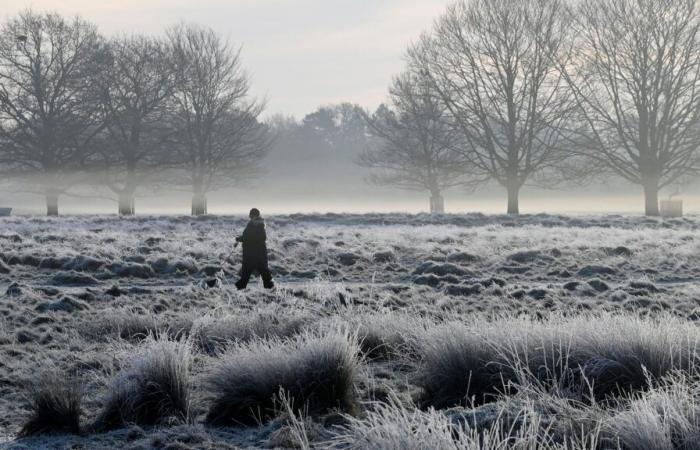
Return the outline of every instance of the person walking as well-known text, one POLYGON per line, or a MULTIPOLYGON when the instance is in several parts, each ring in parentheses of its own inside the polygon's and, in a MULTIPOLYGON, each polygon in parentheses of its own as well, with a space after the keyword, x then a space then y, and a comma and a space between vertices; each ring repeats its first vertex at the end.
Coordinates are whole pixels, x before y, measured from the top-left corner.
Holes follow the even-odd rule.
POLYGON ((242 267, 240 273, 240 278, 235 284, 238 290, 242 290, 246 288, 251 276, 255 271, 259 272, 263 281, 263 286, 267 289, 272 289, 274 286, 271 273, 268 266, 268 259, 266 241, 266 231, 265 222, 257 208, 252 208, 249 214, 250 219, 241 236, 236 237, 236 246, 241 242, 243 256, 242 267))

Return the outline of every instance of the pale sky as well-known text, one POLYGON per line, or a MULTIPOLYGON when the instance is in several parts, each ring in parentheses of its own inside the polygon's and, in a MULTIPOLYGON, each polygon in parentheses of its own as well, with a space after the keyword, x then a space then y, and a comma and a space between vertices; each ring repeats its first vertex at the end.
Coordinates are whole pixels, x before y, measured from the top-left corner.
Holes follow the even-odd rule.
POLYGON ((0 0, 0 13, 6 17, 28 7, 38 11, 49 10, 72 16, 78 14, 95 23, 107 35, 123 32, 140 32, 159 35, 166 26, 182 21, 193 22, 212 27, 235 43, 243 44, 243 62, 252 76, 254 94, 268 100, 267 113, 284 113, 301 117, 323 104, 349 101, 373 108, 386 99, 387 88, 392 76, 402 70, 406 47, 444 11, 450 0, 104 0, 0 0))

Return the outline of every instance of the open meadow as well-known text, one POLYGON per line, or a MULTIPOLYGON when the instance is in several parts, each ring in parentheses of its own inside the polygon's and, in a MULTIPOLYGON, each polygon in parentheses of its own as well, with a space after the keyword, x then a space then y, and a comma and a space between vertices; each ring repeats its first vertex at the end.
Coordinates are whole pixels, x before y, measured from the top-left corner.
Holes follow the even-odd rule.
POLYGON ((618 216, 326 214, 268 217, 268 245, 276 289, 264 291, 258 277, 241 293, 234 286, 241 256, 232 243, 247 222, 241 217, 0 217, 0 448, 153 448, 522 449, 700 449, 700 217, 670 219, 618 216))

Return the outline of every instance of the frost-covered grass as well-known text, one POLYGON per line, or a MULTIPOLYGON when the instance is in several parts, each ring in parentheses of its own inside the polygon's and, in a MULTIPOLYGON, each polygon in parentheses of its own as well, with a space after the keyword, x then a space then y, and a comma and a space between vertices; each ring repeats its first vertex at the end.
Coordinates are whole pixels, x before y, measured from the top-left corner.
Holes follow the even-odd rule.
MULTIPOLYGON (((546 216, 526 216, 518 219, 502 216, 446 216, 442 225, 438 218, 390 216, 373 217, 351 216, 299 216, 270 218, 269 229, 272 265, 278 275, 290 280, 327 279, 359 282, 388 281, 409 276, 424 261, 462 263, 480 278, 496 275, 513 279, 512 266, 526 263, 555 270, 575 272, 588 265, 604 265, 612 269, 611 278, 619 278, 623 273, 632 278, 693 277, 700 257, 700 246, 696 231, 700 222, 693 218, 666 221, 644 218, 605 217, 573 218, 546 216), (526 250, 541 252, 525 260, 512 259, 513 255, 526 250), (472 260, 459 259, 460 255, 474 256, 472 260)), ((89 274, 106 283, 120 283, 124 278, 137 277, 145 282, 162 280, 181 281, 220 269, 232 276, 235 272, 238 255, 232 248, 233 238, 244 226, 242 218, 137 218, 127 219, 96 217, 48 219, 10 217, 2 220, 0 257, 14 273, 25 273, 41 267, 57 272, 89 274)), ((70 282, 70 277, 61 277, 61 282, 70 282)))
POLYGON ((270 312, 262 312, 250 315, 218 314, 210 314, 196 320, 193 325, 191 334, 194 342, 202 351, 213 354, 223 351, 228 345, 249 341, 259 338, 265 339, 290 337, 298 334, 309 320, 307 316, 289 314, 289 312, 278 311, 277 314, 270 312))
POLYGON ((645 395, 630 399, 628 406, 615 414, 604 425, 605 434, 609 443, 613 445, 618 445, 625 449, 652 450, 664 450, 697 448, 700 431, 700 388, 695 380, 682 376, 667 380, 664 384, 645 395))
POLYGON ((421 335, 428 323, 426 321, 409 314, 398 312, 390 312, 382 314, 372 313, 356 313, 350 312, 334 319, 335 325, 339 323, 357 331, 359 341, 362 352, 367 358, 380 360, 405 358, 416 353, 416 341, 415 336, 421 335))
POLYGON ((415 335, 420 350, 421 366, 418 372, 417 384, 423 388, 422 403, 427 406, 444 407, 487 403, 501 394, 516 391, 531 384, 544 384, 554 388, 573 390, 585 388, 595 400, 601 401, 629 393, 638 392, 678 371, 695 377, 700 370, 700 329, 693 323, 671 317, 654 320, 616 316, 584 315, 571 318, 557 316, 545 321, 533 321, 529 318, 503 319, 488 322, 478 321, 448 323, 415 335))
POLYGON ((255 281, 245 293, 232 289, 241 258, 232 248, 233 238, 246 222, 241 218, 117 217, 0 218, 0 361, 0 429, 7 432, 15 448, 227 447, 376 448, 589 448, 693 449, 699 428, 697 372, 700 308, 700 219, 695 217, 666 221, 641 217, 487 216, 414 216, 394 215, 294 215, 269 218, 270 258, 278 289, 264 292, 255 281), (57 376, 37 379, 49 366, 57 376))
POLYGON ((47 434, 79 434, 81 430, 81 396, 80 389, 73 380, 58 372, 43 372, 29 383, 28 392, 31 405, 31 414, 18 434, 23 437, 47 434))
POLYGON ((258 340, 234 346, 225 355, 207 378, 214 397, 207 415, 207 422, 218 425, 248 425, 257 423, 274 416, 282 395, 286 395, 294 404, 304 405, 304 409, 314 414, 319 414, 336 408, 342 411, 353 412, 357 409, 354 385, 359 366, 357 338, 346 332, 335 331, 318 335, 303 333, 293 340, 258 340))
POLYGON ((92 427, 97 430, 102 431, 123 427, 127 424, 146 425, 157 425, 172 422, 186 422, 190 415, 190 397, 191 383, 190 379, 191 351, 189 343, 183 340, 173 341, 164 336, 151 336, 144 341, 136 354, 128 358, 111 383, 103 402, 104 406, 92 427))
POLYGON ((335 431, 335 436, 328 442, 329 448, 366 450, 373 449, 400 450, 421 450, 426 448, 441 450, 503 450, 507 449, 528 450, 562 450, 566 449, 579 450, 594 448, 586 439, 579 441, 572 439, 565 443, 556 443, 547 433, 550 426, 546 418, 531 408, 516 411, 516 419, 507 416, 513 412, 503 409, 494 409, 493 420, 488 427, 482 429, 462 427, 445 414, 433 409, 424 411, 394 403, 380 404, 363 419, 350 418, 348 426, 341 431, 335 431))

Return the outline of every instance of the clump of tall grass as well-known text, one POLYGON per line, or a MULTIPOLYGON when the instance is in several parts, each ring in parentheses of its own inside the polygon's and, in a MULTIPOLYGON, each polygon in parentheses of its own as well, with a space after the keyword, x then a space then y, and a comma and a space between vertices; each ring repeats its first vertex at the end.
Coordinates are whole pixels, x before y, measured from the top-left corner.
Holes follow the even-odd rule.
POLYGON ((389 403, 379 403, 363 418, 348 417, 349 424, 341 429, 334 431, 334 436, 328 444, 329 448, 353 450, 377 449, 390 450, 421 450, 425 449, 444 450, 455 450, 469 448, 469 439, 465 431, 454 427, 446 416, 432 408, 426 411, 406 408, 395 402, 389 403))
POLYGON ((359 351, 356 337, 350 333, 337 331, 313 334, 306 332, 292 339, 260 339, 235 344, 223 355, 220 364, 208 375, 208 383, 214 398, 207 416, 207 422, 217 425, 250 425, 275 416, 277 396, 282 388, 290 401, 312 414, 319 414, 330 409, 336 408, 352 412, 356 407, 354 384, 359 365, 358 357, 359 351))
POLYGON ((573 333, 580 341, 577 359, 585 375, 592 384, 595 397, 599 399, 634 392, 654 385, 662 381, 664 377, 676 372, 692 375, 697 375, 700 371, 700 329, 693 323, 670 316, 665 316, 658 319, 641 319, 637 317, 619 316, 599 316, 598 318, 590 317, 582 317, 564 322, 563 326, 571 326, 573 333))
POLYGON ((132 311, 128 309, 115 309, 104 313, 93 323, 86 327, 87 334, 99 339, 103 339, 117 336, 122 339, 137 342, 145 339, 149 336, 155 334, 161 335, 165 334, 176 338, 188 334, 193 325, 192 320, 186 317, 172 317, 168 318, 147 312, 132 311))
POLYGON ((571 440, 565 444, 561 444, 551 439, 547 431, 550 425, 545 418, 533 409, 525 409, 515 412, 517 419, 512 417, 513 412, 503 410, 495 411, 492 422, 488 426, 481 428, 474 428, 459 426, 449 417, 441 412, 432 408, 424 410, 403 406, 394 401, 378 404, 362 418, 348 417, 349 425, 334 431, 334 437, 327 444, 329 448, 352 450, 382 449, 387 450, 421 450, 425 449, 448 450, 503 450, 508 449, 535 450, 572 450, 593 448, 587 440, 577 441, 571 440))
POLYGON ((287 425, 280 428, 271 434, 267 441, 267 445, 274 448, 282 447, 285 448, 298 448, 304 450, 308 450, 312 448, 311 440, 318 432, 320 425, 315 423, 308 417, 303 409, 296 409, 291 398, 281 389, 278 396, 280 412, 286 415, 286 419, 287 425))
POLYGON ((416 383, 423 389, 422 406, 446 407, 491 401, 503 392, 511 392, 531 384, 557 385, 558 389, 572 391, 589 390, 591 400, 609 400, 628 393, 646 389, 674 371, 681 371, 688 374, 698 374, 700 353, 700 330, 693 324, 671 317, 655 320, 627 316, 597 315, 596 316, 556 317, 540 322, 524 318, 506 318, 490 322, 450 323, 424 333, 416 338, 421 361, 416 383))
POLYGON ((675 375, 665 380, 661 385, 642 395, 631 399, 628 406, 607 421, 604 430, 608 444, 627 450, 659 450, 692 449, 700 448, 700 386, 696 380, 690 380, 686 375, 675 375))
POLYGON ((415 381, 423 390, 419 403, 424 407, 445 408, 458 405, 479 404, 492 400, 507 387, 509 383, 515 379, 514 371, 505 362, 496 349, 489 341, 494 339, 494 329, 488 324, 482 329, 473 328, 463 323, 450 323, 428 330, 415 338, 419 341, 414 345, 418 348, 421 360, 420 367, 415 381))
POLYGON ((413 337, 425 331, 430 324, 425 320, 407 314, 390 312, 383 314, 356 314, 346 319, 348 327, 357 331, 362 353, 369 359, 385 360, 392 359, 404 359, 408 356, 415 356, 416 352, 414 345, 416 341, 413 337))
MULTIPOLYGON (((329 446, 341 449, 422 449, 426 448, 487 450, 491 449, 586 450, 600 448, 603 424, 610 418, 609 413, 597 405, 592 405, 561 396, 557 389, 547 390, 545 385, 532 385, 523 387, 514 394, 498 395, 492 403, 472 408, 457 407, 446 410, 437 410, 432 407, 420 409, 411 404, 402 404, 397 396, 390 396, 387 403, 376 403, 362 418, 348 417, 348 425, 341 429, 336 429, 329 446)), ((518 378, 532 376, 527 374, 517 374, 518 378)))
POLYGON ((81 392, 75 380, 70 379, 61 373, 52 372, 50 373, 43 373, 33 382, 29 384, 30 416, 21 429, 17 436, 22 437, 34 436, 44 434, 80 434, 81 398, 81 392))
POLYGON ((190 415, 190 385, 189 374, 191 363, 191 351, 189 342, 184 340, 174 341, 165 336, 155 337, 151 335, 143 342, 139 353, 128 359, 113 381, 105 400, 102 410, 94 424, 95 430, 109 430, 131 423, 139 425, 153 425, 170 422, 183 422, 188 420, 190 415))
POLYGON ((258 338, 287 338, 299 333, 311 321, 311 317, 296 314, 288 315, 269 313, 259 313, 250 315, 228 314, 221 316, 208 315, 194 321, 191 331, 192 342, 204 352, 214 354, 222 350, 231 342, 248 341, 258 338))

